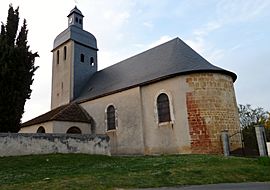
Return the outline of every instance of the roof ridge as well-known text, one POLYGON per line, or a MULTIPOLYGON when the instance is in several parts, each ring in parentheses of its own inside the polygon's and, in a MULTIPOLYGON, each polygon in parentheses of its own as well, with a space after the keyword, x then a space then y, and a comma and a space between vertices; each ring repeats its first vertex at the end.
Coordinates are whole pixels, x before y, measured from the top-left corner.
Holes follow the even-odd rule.
POLYGON ((80 107, 80 109, 87 118, 87 120, 88 118, 91 122, 93 119, 84 108, 80 105, 76 103, 78 107, 79 109, 80 107))
MULTIPOLYGON (((65 105, 63 105, 63 109, 60 109, 60 111, 58 112, 50 118, 52 120, 58 118, 56 117, 60 115, 70 107, 74 105, 72 104, 76 104, 76 102, 73 102, 65 105)), ((60 107, 61 107, 60 105, 59 109, 60 107)))

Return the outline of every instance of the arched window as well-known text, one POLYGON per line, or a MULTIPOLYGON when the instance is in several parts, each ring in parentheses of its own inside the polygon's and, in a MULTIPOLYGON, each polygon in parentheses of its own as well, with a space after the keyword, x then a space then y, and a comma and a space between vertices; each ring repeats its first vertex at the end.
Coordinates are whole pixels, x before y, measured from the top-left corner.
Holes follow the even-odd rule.
POLYGON ((110 105, 107 109, 107 130, 111 130, 116 129, 116 118, 115 109, 113 105, 110 105))
POLYGON ((40 126, 37 131, 37 133, 45 133, 45 131, 44 127, 40 126))
POLYGON ((59 50, 57 50, 57 56, 56 61, 58 65, 59 63, 59 50))
POLYGON ((67 131, 66 133, 69 134, 81 134, 82 133, 80 129, 77 127, 70 127, 67 131))
POLYGON ((90 65, 93 66, 94 66, 94 58, 92 56, 90 59, 90 65))
POLYGON ((80 61, 83 62, 84 62, 84 54, 81 54, 80 57, 80 61))
POLYGON ((158 118, 159 123, 164 122, 166 122, 171 121, 170 110, 170 106, 169 99, 167 95, 168 94, 162 93, 158 96, 157 100, 157 104, 158 118))
POLYGON ((63 59, 66 60, 67 52, 67 48, 68 47, 64 46, 64 50, 63 59))
POLYGON ((78 23, 78 17, 75 18, 76 23, 78 23))

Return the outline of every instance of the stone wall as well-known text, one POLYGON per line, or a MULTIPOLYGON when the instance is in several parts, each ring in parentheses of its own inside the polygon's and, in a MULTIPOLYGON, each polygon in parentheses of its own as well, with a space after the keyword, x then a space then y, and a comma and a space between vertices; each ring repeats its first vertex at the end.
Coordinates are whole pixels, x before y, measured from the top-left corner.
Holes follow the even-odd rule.
POLYGON ((22 155, 39 154, 62 153, 74 153, 95 154, 110 155, 109 137, 105 135, 92 135, 62 134, 40 134, 4 133, 0 133, 0 156, 13 156, 22 155))
MULTIPOLYGON (((186 93, 186 100, 191 141, 191 149, 193 153, 222 153, 222 146, 220 138, 222 130, 228 130, 229 135, 233 135, 240 130, 238 112, 232 78, 226 75, 215 73, 202 74, 190 74, 186 79, 186 83, 190 86, 190 91, 186 93)), ((235 138, 231 146, 231 150, 240 147, 240 138, 235 138)))

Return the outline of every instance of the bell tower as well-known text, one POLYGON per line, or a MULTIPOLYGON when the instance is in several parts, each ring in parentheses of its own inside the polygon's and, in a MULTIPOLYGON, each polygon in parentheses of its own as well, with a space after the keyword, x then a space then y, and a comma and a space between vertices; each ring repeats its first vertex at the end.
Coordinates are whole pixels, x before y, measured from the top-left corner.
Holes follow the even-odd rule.
POLYGON ((75 6, 76 7, 72 10, 71 11, 69 15, 67 16, 68 18, 68 26, 74 25, 82 29, 83 29, 83 17, 84 17, 81 12, 82 11, 78 10, 79 9, 75 6))
POLYGON ((97 70, 97 45, 96 38, 90 33, 84 30, 83 29, 83 15, 79 9, 75 5, 75 8, 71 10, 68 16, 68 28, 62 32, 55 38, 52 53, 53 53, 52 74, 52 83, 51 106, 51 110, 62 105, 69 103, 78 97, 81 91, 90 78, 97 70))

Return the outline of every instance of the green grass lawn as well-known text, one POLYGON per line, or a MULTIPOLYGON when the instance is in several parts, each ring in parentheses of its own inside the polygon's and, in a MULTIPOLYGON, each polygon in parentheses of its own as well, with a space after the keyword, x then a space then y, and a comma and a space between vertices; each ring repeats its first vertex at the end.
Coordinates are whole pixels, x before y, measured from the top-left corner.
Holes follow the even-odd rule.
POLYGON ((40 155, 12 157, 4 157, 0 158, 0 189, 52 189, 56 190, 69 189, 103 189, 153 187, 168 186, 174 186, 196 184, 203 184, 237 182, 260 181, 270 181, 270 158, 243 158, 231 157, 227 158, 222 156, 208 155, 185 155, 163 156, 144 156, 114 157, 94 155, 72 154, 52 154, 50 155, 40 155))

